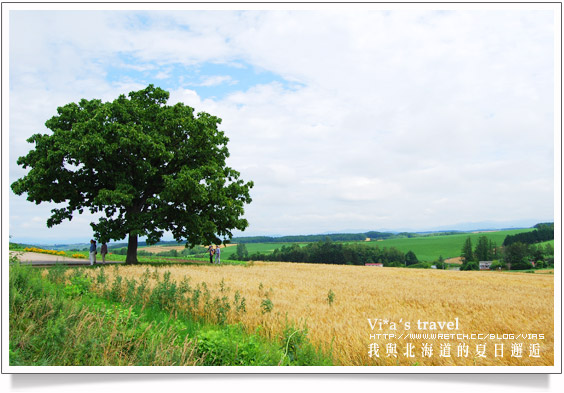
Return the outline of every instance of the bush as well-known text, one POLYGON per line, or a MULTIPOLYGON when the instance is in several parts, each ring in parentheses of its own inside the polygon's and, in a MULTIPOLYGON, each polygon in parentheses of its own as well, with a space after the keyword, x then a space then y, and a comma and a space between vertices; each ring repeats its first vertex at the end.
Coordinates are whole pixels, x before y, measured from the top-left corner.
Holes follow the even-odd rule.
POLYGON ((267 297, 264 299, 263 299, 260 306, 263 314, 271 312, 274 306, 274 305, 271 300, 267 297))
POLYGON ((460 269, 461 270, 466 271, 475 270, 479 270, 479 266, 477 262, 473 261, 471 261, 463 263, 460 269))
POLYGON ((490 268, 490 270, 494 270, 505 269, 507 268, 507 266, 504 261, 494 260, 491 265, 490 268))
POLYGON ((149 304, 166 310, 171 310, 176 304, 179 299, 180 292, 178 291, 177 284, 170 280, 171 273, 168 271, 164 273, 163 281, 158 281, 151 294, 149 298, 149 304))
POLYGON ((218 330, 208 330, 200 331, 197 335, 197 342, 198 354, 204 358, 204 365, 217 366, 241 366, 278 365, 283 357, 282 351, 276 347, 270 346, 262 342, 258 336, 254 335, 246 335, 240 326, 234 325, 228 325, 226 328, 218 330))
POLYGON ((281 365, 294 365, 298 366, 317 365, 331 365, 330 358, 324 357, 321 351, 316 349, 311 343, 307 337, 308 333, 307 325, 302 328, 298 328, 287 322, 286 326, 283 332, 282 341, 282 347, 284 354, 284 361, 281 365))
POLYGON ((421 262, 413 264, 406 266, 409 268, 415 268, 426 269, 430 269, 431 267, 431 263, 425 262, 421 262))
POLYGON ((80 296, 89 292, 92 284, 88 277, 80 276, 75 276, 70 278, 71 283, 65 286, 63 292, 66 296, 71 297, 80 296))
POLYGON ((522 261, 519 261, 511 263, 511 270, 525 270, 532 269, 533 267, 531 263, 529 261, 525 260, 520 260, 522 261))

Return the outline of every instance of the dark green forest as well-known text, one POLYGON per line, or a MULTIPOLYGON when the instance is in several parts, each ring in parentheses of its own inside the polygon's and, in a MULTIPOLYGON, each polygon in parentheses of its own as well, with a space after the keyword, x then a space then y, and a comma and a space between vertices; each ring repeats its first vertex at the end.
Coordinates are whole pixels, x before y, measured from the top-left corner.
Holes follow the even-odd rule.
POLYGON ((295 244, 289 246, 285 245, 271 253, 258 253, 249 254, 242 243, 237 246, 237 253, 232 257, 241 260, 256 260, 271 261, 294 262, 317 263, 351 265, 363 265, 366 263, 381 263, 385 266, 405 266, 416 265, 418 262, 416 255, 410 251, 405 254, 399 250, 393 247, 380 249, 378 247, 361 244, 350 244, 336 243, 329 237, 325 237, 325 239, 302 246, 295 244))
POLYGON ((530 232, 525 232, 513 235, 508 235, 503 242, 503 246, 508 246, 518 242, 526 244, 533 244, 551 240, 554 240, 554 223, 541 223, 534 226, 535 230, 530 232))

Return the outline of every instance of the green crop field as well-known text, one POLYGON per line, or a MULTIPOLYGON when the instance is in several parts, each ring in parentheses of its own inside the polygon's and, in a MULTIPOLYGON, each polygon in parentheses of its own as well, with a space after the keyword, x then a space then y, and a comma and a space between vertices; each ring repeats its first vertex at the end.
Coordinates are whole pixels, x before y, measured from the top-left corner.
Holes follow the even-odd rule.
MULTIPOLYGON (((267 254, 272 253, 275 249, 279 249, 283 246, 289 246, 294 244, 298 244, 303 245, 307 243, 246 243, 245 246, 249 254, 249 255, 257 252, 267 254)), ((232 246, 222 250, 222 256, 230 257, 236 253, 236 246, 232 246)))
POLYGON ((476 233, 467 233, 438 236, 427 236, 408 238, 389 239, 380 241, 370 242, 362 242, 364 243, 380 247, 378 248, 390 247, 394 247, 405 253, 406 252, 412 250, 420 261, 435 261, 441 256, 445 258, 459 257, 461 252, 462 247, 467 237, 470 236, 473 246, 476 246, 479 237, 484 236, 496 243, 498 247, 501 246, 506 236, 524 232, 532 231, 534 229, 523 229, 476 233))

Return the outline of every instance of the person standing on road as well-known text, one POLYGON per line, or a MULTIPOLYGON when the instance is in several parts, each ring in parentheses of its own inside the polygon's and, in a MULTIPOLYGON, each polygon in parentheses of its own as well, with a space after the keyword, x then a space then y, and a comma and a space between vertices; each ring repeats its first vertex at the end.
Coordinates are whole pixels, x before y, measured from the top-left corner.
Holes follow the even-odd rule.
POLYGON ((213 264, 214 252, 214 250, 213 245, 210 245, 208 249, 209 254, 210 258, 210 263, 213 264))
POLYGON ((90 265, 92 265, 96 263, 96 242, 92 239, 90 242, 90 265))
POLYGON ((102 264, 105 264, 105 257, 108 253, 107 243, 103 242, 101 248, 102 264))
POLYGON ((215 252, 215 256, 216 264, 220 264, 220 246, 218 245, 216 245, 215 252))

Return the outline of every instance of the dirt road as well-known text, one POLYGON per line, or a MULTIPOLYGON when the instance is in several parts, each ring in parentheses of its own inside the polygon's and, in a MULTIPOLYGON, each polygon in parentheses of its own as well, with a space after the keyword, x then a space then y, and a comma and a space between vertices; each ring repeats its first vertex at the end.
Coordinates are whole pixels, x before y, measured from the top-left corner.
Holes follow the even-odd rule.
MULTIPOLYGON (((88 265, 90 264, 89 260, 83 259, 72 258, 47 254, 28 252, 18 252, 10 251, 10 256, 15 255, 19 257, 20 262, 24 264, 41 265, 54 265, 58 263, 68 265, 88 265)), ((106 263, 111 264, 122 263, 124 262, 106 261, 106 263)), ((101 263, 101 258, 98 254, 95 262, 101 263)))

